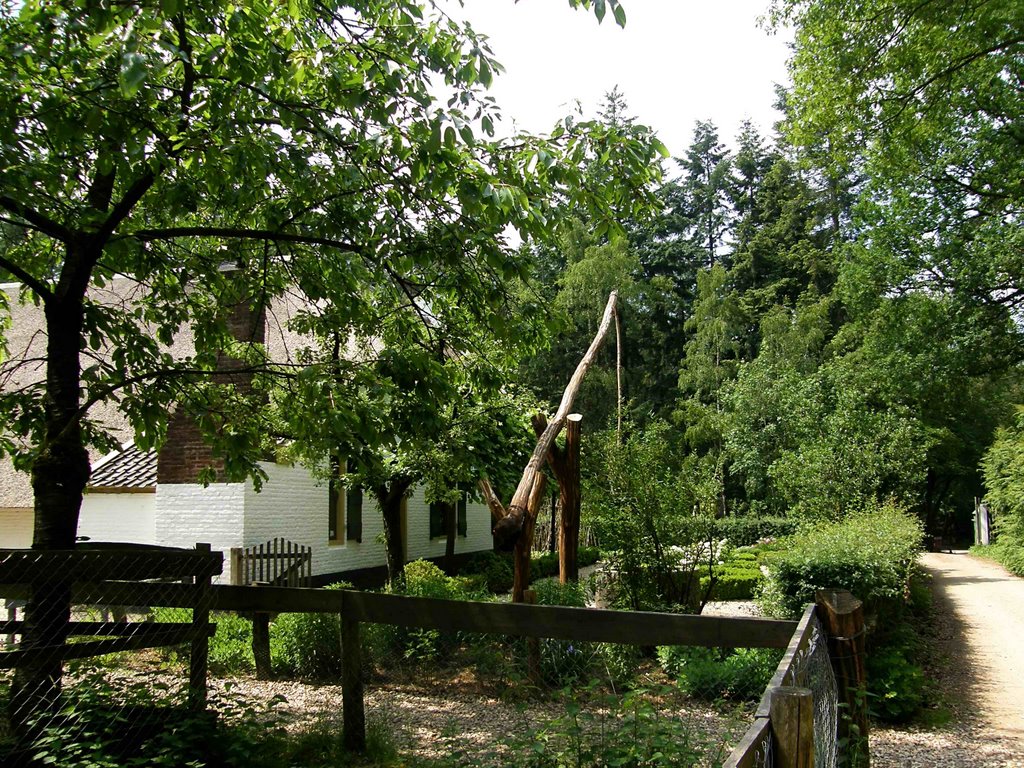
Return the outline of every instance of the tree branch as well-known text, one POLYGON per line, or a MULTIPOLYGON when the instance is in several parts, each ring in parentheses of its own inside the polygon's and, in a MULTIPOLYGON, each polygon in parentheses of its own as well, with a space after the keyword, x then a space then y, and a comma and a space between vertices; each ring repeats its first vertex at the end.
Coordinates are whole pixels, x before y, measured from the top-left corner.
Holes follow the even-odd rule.
POLYGON ((0 267, 9 272, 37 294, 42 300, 46 301, 52 298, 53 294, 49 287, 43 282, 35 277, 25 270, 7 259, 5 256, 0 255, 0 267))
POLYGON ((67 242, 73 238, 73 232, 62 225, 14 199, 4 195, 0 195, 0 206, 30 223, 39 231, 57 240, 67 242))
POLYGON ((270 230, 261 230, 226 227, 197 227, 180 227, 152 230, 144 229, 122 235, 142 241, 169 240, 184 237, 217 237, 231 239, 250 239, 323 246, 361 255, 363 249, 351 243, 335 239, 277 232, 270 230))

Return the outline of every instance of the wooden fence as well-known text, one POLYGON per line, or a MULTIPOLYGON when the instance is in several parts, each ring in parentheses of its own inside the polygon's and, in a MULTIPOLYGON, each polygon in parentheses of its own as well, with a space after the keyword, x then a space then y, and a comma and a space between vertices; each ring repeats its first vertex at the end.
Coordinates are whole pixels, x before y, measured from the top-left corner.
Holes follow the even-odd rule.
MULTIPOLYGON (((757 712, 755 721, 726 764, 735 768, 812 765, 813 743, 807 745, 807 697, 793 684, 801 682, 798 666, 808 655, 817 630, 816 609, 810 605, 799 622, 757 618, 738 618, 448 600, 353 591, 266 586, 204 585, 204 604, 209 609, 254 615, 291 612, 339 614, 341 618, 342 634, 343 739, 347 747, 358 751, 365 747, 362 669, 361 624, 368 622, 415 628, 640 645, 684 645, 733 648, 786 648, 786 654, 757 712)), ((97 571, 76 574, 71 593, 75 604, 138 604, 188 608, 196 606, 196 589, 192 585, 99 581, 97 571)), ((194 648, 193 683, 200 684, 196 676, 202 673, 205 692, 207 617, 205 609, 195 614, 192 637, 203 636, 202 649, 194 648)), ((27 579, 10 566, 0 569, 0 595, 15 598, 27 579)), ((849 701, 851 682, 845 678, 840 681, 840 701, 849 701)), ((15 666, 17 651, 0 655, 3 666, 15 666)), ((111 652, 113 645, 93 649, 94 654, 111 652)), ((116 578, 114 571, 103 571, 104 579, 116 578)), ((0 633, 17 629, 0 623, 0 633)), ((836 641, 855 641, 841 635, 836 641)))
POLYGON ((822 590, 817 593, 817 603, 806 607, 772 679, 766 688, 755 714, 755 719, 722 768, 809 768, 813 766, 836 766, 837 753, 842 753, 843 764, 857 768, 869 768, 867 712, 863 692, 865 687, 863 636, 864 627, 860 601, 844 590, 822 590), (813 677, 815 672, 828 674, 831 690, 825 690, 813 677))
MULTIPOLYGON (((69 621, 64 625, 58 642, 27 647, 11 643, 0 655, 0 670, 20 667, 43 659, 64 661, 124 651, 184 644, 191 645, 190 662, 189 703, 193 709, 205 709, 209 638, 217 628, 208 621, 212 600, 212 578, 223 571, 223 554, 211 551, 210 544, 197 544, 193 550, 141 545, 107 545, 90 543, 71 550, 0 550, 0 591, 6 599, 45 602, 47 594, 70 593, 71 604, 165 606, 160 593, 168 590, 176 607, 192 609, 191 623, 178 623, 110 621, 69 621), (139 582, 121 581, 128 575, 139 582)), ((24 634, 26 621, 10 618, 0 623, 0 635, 17 636, 24 634)))
POLYGON ((265 543, 246 548, 234 548, 230 549, 231 582, 235 585, 249 585, 259 582, 263 582, 277 586, 300 587, 310 587, 312 583, 312 548, 278 537, 265 543))

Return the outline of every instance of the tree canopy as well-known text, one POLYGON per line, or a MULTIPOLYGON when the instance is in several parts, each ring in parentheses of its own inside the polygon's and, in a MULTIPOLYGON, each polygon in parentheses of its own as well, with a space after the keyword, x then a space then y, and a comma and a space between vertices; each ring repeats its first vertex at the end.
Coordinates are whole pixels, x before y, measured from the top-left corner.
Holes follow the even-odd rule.
MULTIPOLYGON (((88 469, 85 443, 103 443, 103 427, 88 420, 90 403, 117 398, 144 446, 160 441, 169 402, 200 401, 206 429, 235 477, 256 471, 262 410, 225 394, 209 376, 223 352, 270 378, 300 378, 308 393, 337 380, 339 364, 326 350, 340 332, 343 341, 376 338, 404 361, 391 372, 426 371, 442 339, 448 355, 472 349, 484 338, 501 338, 506 356, 539 333, 530 304, 510 301, 509 284, 529 271, 505 235, 511 227, 527 242, 550 237, 555 203, 574 205, 614 228, 614 214, 645 204, 657 166, 650 136, 567 118, 547 138, 522 134, 496 139, 496 106, 485 90, 500 69, 483 39, 433 6, 412 0, 309 3, 297 0, 203 7, 174 2, 4 4, 0 17, 0 119, 7 128, 0 146, 0 212, 13 234, 0 263, 25 289, 24 299, 42 303, 47 322, 46 377, 31 387, 2 395, 3 450, 34 471, 37 545, 66 544, 72 536, 88 469), (231 339, 220 307, 291 293, 305 306, 291 329, 314 340, 305 358, 270 362, 262 348, 231 339), (102 305, 88 291, 117 276, 125 276, 145 287, 130 307, 102 305), (596 189, 585 184, 584 164, 615 163, 615 183, 596 189), (186 326, 196 339, 195 355, 173 359, 163 347, 186 326), (58 475, 70 481, 56 489, 44 479, 58 475), (218 268, 226 261, 239 267, 231 278, 218 268)), ((601 18, 608 9, 622 23, 619 4, 578 0, 601 18)), ((341 400, 327 425, 352 427, 341 400)), ((265 398, 267 386, 255 380, 253 398, 265 398)))

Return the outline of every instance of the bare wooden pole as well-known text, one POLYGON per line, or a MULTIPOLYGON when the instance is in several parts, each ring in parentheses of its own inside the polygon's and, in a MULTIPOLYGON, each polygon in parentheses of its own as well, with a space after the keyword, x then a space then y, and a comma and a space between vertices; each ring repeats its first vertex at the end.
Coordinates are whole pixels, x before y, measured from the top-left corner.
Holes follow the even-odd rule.
MULTIPOLYGON (((564 449, 554 442, 546 458, 559 486, 559 504, 561 511, 558 541, 560 583, 578 580, 578 549, 581 499, 580 484, 580 451, 582 414, 568 414, 566 421, 566 445, 564 449)), ((543 433, 547 423, 543 414, 537 414, 532 419, 534 430, 539 435, 543 433)))
POLYGON ((814 711, 812 691, 808 688, 785 686, 778 686, 770 690, 770 721, 775 744, 774 765, 780 768, 811 768, 815 765, 814 756, 814 711))
POLYGON ((621 444, 622 438, 623 404, 622 385, 622 338, 620 314, 616 306, 615 313, 616 339, 616 373, 617 395, 617 441, 621 444))
POLYGON ((578 560, 581 508, 581 469, 580 464, 581 424, 582 416, 578 414, 570 414, 567 419, 565 460, 564 465, 564 481, 559 477, 561 496, 561 520, 559 542, 559 581, 564 584, 579 579, 578 560))

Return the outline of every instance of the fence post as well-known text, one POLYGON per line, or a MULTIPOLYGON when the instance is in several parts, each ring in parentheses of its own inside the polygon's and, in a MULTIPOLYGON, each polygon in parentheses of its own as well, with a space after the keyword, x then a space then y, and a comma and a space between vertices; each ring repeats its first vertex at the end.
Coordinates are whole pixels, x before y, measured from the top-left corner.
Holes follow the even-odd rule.
POLYGON ((242 570, 243 549, 239 547, 231 547, 229 554, 229 565, 231 574, 230 581, 232 585, 244 585, 242 570))
POLYGON ((866 689, 864 619, 862 601, 856 598, 848 590, 828 589, 816 592, 816 603, 819 609, 819 617, 828 636, 830 659, 836 679, 840 709, 837 725, 837 736, 840 754, 845 756, 845 762, 853 768, 868 768, 870 762, 868 736, 868 719, 866 689))
POLYGON ((252 620, 253 627, 252 636, 252 646, 257 680, 269 680, 272 676, 269 627, 270 614, 265 612, 254 612, 252 620))
POLYGON ((343 743, 346 749, 356 752, 364 752, 366 745, 365 719, 363 693, 362 664, 360 638, 360 625, 349 604, 349 594, 343 596, 342 605, 343 609, 340 619, 341 627, 342 659, 343 727, 343 743))
MULTIPOLYGON (((527 665, 528 677, 531 682, 538 685, 541 681, 540 640, 536 637, 528 637, 526 641, 527 643, 527 665)), ((537 597, 536 591, 531 589, 524 592, 524 603, 532 605, 536 605, 537 597)))
POLYGON ((773 737, 775 741, 775 752, 773 765, 777 768, 814 768, 814 716, 813 695, 811 689, 792 686, 777 686, 770 690, 770 720, 773 737))
MULTIPOLYGON (((211 572, 204 568, 202 575, 194 576, 194 602, 192 612, 192 621, 193 631, 191 644, 188 698, 189 707, 194 711, 204 711, 206 707, 207 692, 208 644, 209 639, 208 628, 210 616, 209 608, 211 601, 211 572)), ((211 554, 211 544, 198 542, 195 546, 196 551, 207 554, 211 554)))

